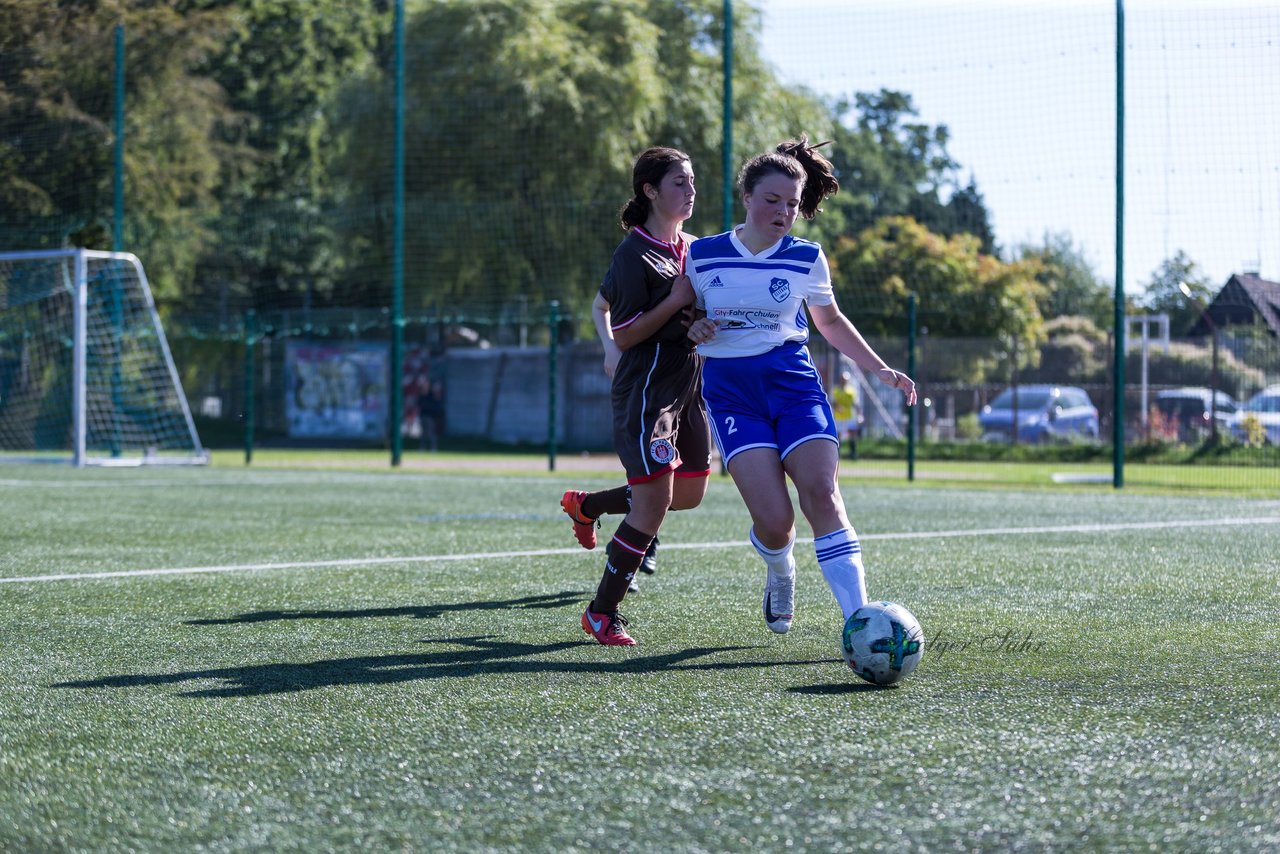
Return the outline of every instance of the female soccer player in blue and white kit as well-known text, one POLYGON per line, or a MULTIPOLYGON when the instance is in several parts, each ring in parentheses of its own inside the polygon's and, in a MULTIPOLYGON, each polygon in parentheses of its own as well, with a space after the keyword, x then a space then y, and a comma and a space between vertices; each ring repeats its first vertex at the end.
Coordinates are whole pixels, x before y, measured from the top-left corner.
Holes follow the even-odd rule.
POLYGON ((846 618, 867 601, 865 575, 858 536, 849 520, 838 485, 839 439, 828 398, 806 348, 809 333, 805 307, 825 339, 858 365, 904 393, 908 406, 916 402, 915 384, 908 376, 887 366, 835 304, 828 263, 820 245, 788 234, 798 215, 813 219, 822 200, 839 189, 830 164, 803 135, 747 162, 738 175, 747 221, 732 231, 694 241, 687 261, 700 317, 690 325, 689 336, 704 357, 703 396, 718 449, 752 517, 751 541, 768 568, 763 604, 764 621, 773 632, 786 633, 793 622, 795 515, 785 478, 789 476, 797 489, 801 510, 813 530, 818 563, 846 618))

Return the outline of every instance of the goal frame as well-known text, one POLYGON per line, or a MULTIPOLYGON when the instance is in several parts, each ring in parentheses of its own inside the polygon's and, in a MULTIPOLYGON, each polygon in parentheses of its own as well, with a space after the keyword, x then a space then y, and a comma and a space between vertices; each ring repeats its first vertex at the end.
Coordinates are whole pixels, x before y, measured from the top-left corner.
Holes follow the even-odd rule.
POLYGON ((139 259, 132 253, 73 248, 52 250, 32 250, 0 252, 0 262, 73 259, 72 328, 72 363, 71 416, 72 420, 71 463, 74 467, 97 466, 119 467, 149 465, 207 465, 210 459, 208 452, 202 445, 163 328, 144 267, 139 259), (90 259, 123 262, 131 265, 136 271, 146 309, 170 380, 173 384, 184 421, 192 443, 192 451, 184 455, 143 453, 139 456, 99 456, 88 454, 87 443, 88 421, 87 417, 88 287, 88 263, 90 259))

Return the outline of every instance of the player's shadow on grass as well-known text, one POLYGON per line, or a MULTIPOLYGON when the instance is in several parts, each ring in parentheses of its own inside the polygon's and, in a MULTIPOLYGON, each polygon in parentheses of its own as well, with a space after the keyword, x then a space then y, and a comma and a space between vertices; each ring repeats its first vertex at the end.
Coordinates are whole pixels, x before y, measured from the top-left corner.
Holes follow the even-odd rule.
POLYGON ((575 640, 544 644, 527 644, 478 636, 424 641, 422 643, 461 646, 465 649, 426 653, 368 656, 300 663, 276 663, 154 674, 129 674, 55 683, 54 688, 124 688, 212 681, 219 684, 183 692, 182 696, 197 698, 227 698, 282 694, 336 686, 393 684, 422 680, 519 673, 636 674, 694 670, 727 670, 798 665, 824 664, 830 661, 753 661, 697 662, 693 660, 753 648, 741 646, 693 648, 666 654, 576 662, 556 661, 534 658, 577 648, 592 642, 575 640))
POLYGON ((555 594, 535 595, 516 599, 431 605, 341 610, 271 610, 251 612, 225 618, 188 620, 184 624, 203 626, 311 619, 354 619, 380 617, 410 617, 416 619, 433 619, 452 612, 518 609, 552 609, 580 603, 587 594, 583 591, 563 591, 555 594))

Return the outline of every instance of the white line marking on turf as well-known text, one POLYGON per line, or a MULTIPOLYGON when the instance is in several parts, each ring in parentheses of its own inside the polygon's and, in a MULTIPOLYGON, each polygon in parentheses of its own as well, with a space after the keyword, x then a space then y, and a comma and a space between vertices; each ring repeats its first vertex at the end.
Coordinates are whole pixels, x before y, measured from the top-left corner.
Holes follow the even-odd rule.
MULTIPOLYGON (((549 556, 586 556, 581 548, 558 548, 553 549, 457 554, 258 563, 39 575, 0 578, 1 583, 50 582, 217 573, 365 566, 380 566, 419 563, 472 561, 549 556)), ((1280 515, 1246 518, 1185 520, 1155 522, 1097 523, 1051 526, 990 528, 888 533, 860 536, 861 540, 906 540, 960 537, 1069 533, 1105 533, 1121 531, 1223 526, 1239 526, 1280 524, 1280 515)), ((663 544, 662 550, 692 550, 749 546, 749 541, 681 543, 663 544)), ((797 538, 797 542, 812 542, 812 538, 797 538)))

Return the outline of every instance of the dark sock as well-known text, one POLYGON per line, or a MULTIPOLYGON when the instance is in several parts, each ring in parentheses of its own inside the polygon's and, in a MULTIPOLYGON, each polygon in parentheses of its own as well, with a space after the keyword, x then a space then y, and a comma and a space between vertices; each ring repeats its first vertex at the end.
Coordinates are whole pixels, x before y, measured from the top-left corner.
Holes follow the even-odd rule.
POLYGON ((606 548, 607 559, 605 569, 595 597, 590 606, 590 610, 596 613, 605 613, 616 611, 628 591, 628 587, 653 537, 633 528, 624 520, 618 527, 606 548))
POLYGON ((582 512, 593 519, 605 515, 624 515, 630 511, 630 502, 631 488, 628 484, 617 488, 587 494, 581 505, 582 512))

